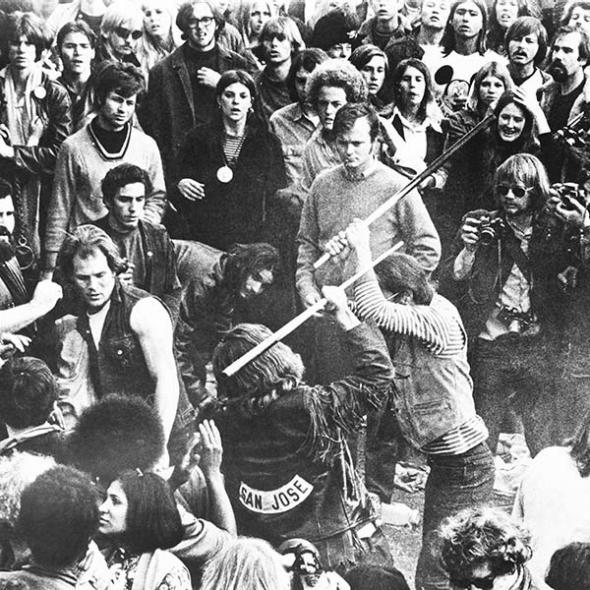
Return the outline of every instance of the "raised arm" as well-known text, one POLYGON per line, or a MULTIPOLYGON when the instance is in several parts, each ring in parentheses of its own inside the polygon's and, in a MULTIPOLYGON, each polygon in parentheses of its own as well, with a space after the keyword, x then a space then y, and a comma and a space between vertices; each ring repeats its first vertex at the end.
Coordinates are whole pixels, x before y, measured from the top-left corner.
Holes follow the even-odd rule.
POLYGON ((171 318, 163 305, 156 299, 152 297, 146 297, 137 302, 130 315, 130 326, 138 339, 149 371, 156 384, 154 397, 155 401, 155 408, 159 415, 163 425, 166 441, 168 441, 176 415, 179 397, 179 384, 173 351, 173 330, 171 318))

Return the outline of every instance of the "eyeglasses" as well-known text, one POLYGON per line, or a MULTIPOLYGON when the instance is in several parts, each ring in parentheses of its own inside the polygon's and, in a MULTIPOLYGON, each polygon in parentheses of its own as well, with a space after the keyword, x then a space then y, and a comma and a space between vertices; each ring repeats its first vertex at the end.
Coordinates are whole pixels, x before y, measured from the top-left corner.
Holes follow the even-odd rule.
POLYGON ((114 30, 117 35, 118 36, 126 40, 130 35, 135 41, 142 37, 142 30, 131 30, 124 27, 116 27, 114 30))
POLYGON ((465 589, 470 588, 473 586, 482 590, 490 590, 493 588, 495 580, 497 576, 494 574, 488 574, 490 575, 481 578, 459 579, 450 578, 450 583, 454 586, 458 588, 463 588, 465 589))
POLYGON ((211 26, 214 21, 214 17, 204 16, 206 17, 197 18, 193 18, 188 21, 188 27, 193 28, 195 28, 200 24, 206 27, 211 26))
POLYGON ((508 195, 509 192, 512 192, 515 197, 519 198, 523 198, 529 192, 534 189, 532 187, 528 188, 518 187, 519 186, 514 187, 503 185, 499 185, 495 188, 499 195, 504 196, 508 195))

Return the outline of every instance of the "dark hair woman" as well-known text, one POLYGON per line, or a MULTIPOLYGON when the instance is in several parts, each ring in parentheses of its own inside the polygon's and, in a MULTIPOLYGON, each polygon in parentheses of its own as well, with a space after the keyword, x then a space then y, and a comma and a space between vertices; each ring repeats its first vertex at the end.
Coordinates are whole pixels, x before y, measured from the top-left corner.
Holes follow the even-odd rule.
POLYGON ((188 226, 188 237, 225 250, 233 243, 248 243, 259 241, 263 234, 268 208, 277 189, 287 185, 281 146, 275 135, 269 132, 258 116, 256 85, 251 76, 243 70, 230 70, 222 75, 216 89, 219 112, 214 121, 196 127, 188 133, 180 157, 178 169, 184 172, 175 184, 178 189, 176 203, 186 219, 188 226))
POLYGON ((380 115, 389 118, 392 114, 393 105, 391 101, 386 100, 383 91, 389 68, 389 62, 386 53, 375 45, 365 44, 355 49, 349 59, 349 60, 362 74, 367 86, 370 101, 380 115))
POLYGON ((525 16, 532 16, 526 0, 495 0, 490 13, 487 40, 487 47, 492 50, 504 55, 506 53, 505 38, 508 29, 518 17, 525 16))
POLYGON ((145 590, 157 590, 171 587, 180 590, 192 590, 189 572, 179 559, 167 551, 182 539, 183 529, 172 491, 167 482, 157 475, 136 470, 125 472, 109 486, 105 499, 99 509, 99 533, 113 541, 115 546, 107 559, 111 575, 110 588, 141 588, 145 590))

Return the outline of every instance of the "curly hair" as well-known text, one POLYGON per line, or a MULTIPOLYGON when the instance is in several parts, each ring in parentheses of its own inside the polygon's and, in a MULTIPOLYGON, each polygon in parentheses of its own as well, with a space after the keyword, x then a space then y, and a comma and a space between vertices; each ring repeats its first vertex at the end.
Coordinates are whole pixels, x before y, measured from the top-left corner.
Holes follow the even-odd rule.
POLYGON ((63 465, 54 467, 37 477, 22 493, 20 513, 18 519, 18 528, 30 549, 36 564, 51 568, 62 568, 73 564, 86 553, 90 541, 96 530, 98 522, 98 498, 96 489, 87 475, 75 469, 63 465))
POLYGON ((17 520, 20 510, 22 491, 40 475, 55 466, 56 462, 53 458, 29 453, 13 452, 9 457, 0 456, 0 521, 12 528, 16 525, 17 520))
POLYGON ((279 268, 280 260, 278 250, 273 246, 267 243, 261 242, 260 243, 244 244, 234 244, 230 246, 227 253, 224 277, 224 284, 232 294, 237 294, 250 274, 255 276, 264 270, 268 270, 275 274, 279 268))
POLYGON ((152 190, 152 183, 147 171, 140 167, 129 163, 122 163, 109 170, 103 179, 101 185, 103 200, 107 206, 112 205, 117 194, 118 190, 129 184, 133 184, 138 183, 143 184, 146 196, 150 194, 152 190))
POLYGON ((200 590, 288 590, 290 586, 288 576, 282 564, 280 555, 265 541, 259 539, 244 537, 239 537, 232 542, 223 547, 208 563, 205 568, 200 590))
POLYGON ((183 538, 183 528, 174 495, 167 481, 155 473, 144 473, 138 469, 124 471, 117 479, 125 494, 128 504, 126 520, 126 529, 122 540, 131 550, 137 553, 153 552, 157 549, 167 549, 177 545, 183 538))
POLYGON ((30 357, 22 357, 9 359, 0 369, 0 414, 4 422, 14 428, 26 428, 43 424, 47 419, 58 396, 58 389, 56 380, 46 363, 38 358, 30 357))
POLYGON ((267 338, 272 335, 272 331, 263 325, 242 323, 232 328, 222 339, 215 349, 213 356, 213 370, 218 383, 218 390, 220 395, 231 399, 240 398, 249 398, 260 399, 275 392, 279 394, 294 389, 302 377, 304 368, 300 357, 296 354, 285 344, 278 342, 234 375, 226 378, 222 372, 226 367, 267 338))
POLYGON ((348 103, 357 103, 366 101, 368 96, 368 90, 364 79, 362 75, 349 61, 342 59, 329 59, 316 67, 312 73, 307 83, 306 92, 307 98, 310 104, 317 109, 317 104, 319 92, 322 87, 335 87, 342 88, 345 92, 348 103))
POLYGON ((485 563, 489 564, 492 575, 499 576, 510 573, 530 559, 532 553, 530 548, 528 534, 521 528, 504 512, 496 508, 484 507, 464 509, 446 520, 439 528, 438 533, 440 541, 440 554, 443 567, 449 574, 451 578, 461 579, 469 576, 473 567, 485 563))
POLYGON ((110 394, 83 412, 69 439, 69 448, 72 464, 108 484, 126 469, 140 468, 147 471, 152 467, 159 457, 164 447, 164 434, 161 422, 156 412, 142 398, 110 394))

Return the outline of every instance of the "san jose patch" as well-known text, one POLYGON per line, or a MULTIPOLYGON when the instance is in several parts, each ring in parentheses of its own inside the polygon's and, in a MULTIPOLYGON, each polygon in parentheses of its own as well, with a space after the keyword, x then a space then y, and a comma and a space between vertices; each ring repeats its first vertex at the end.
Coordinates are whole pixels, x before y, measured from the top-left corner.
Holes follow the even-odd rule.
POLYGON ((302 503, 309 497, 313 490, 313 486, 299 475, 295 475, 290 482, 276 489, 263 491, 252 488, 242 481, 239 490, 239 501, 247 510, 258 513, 265 514, 277 514, 289 511, 302 503))

